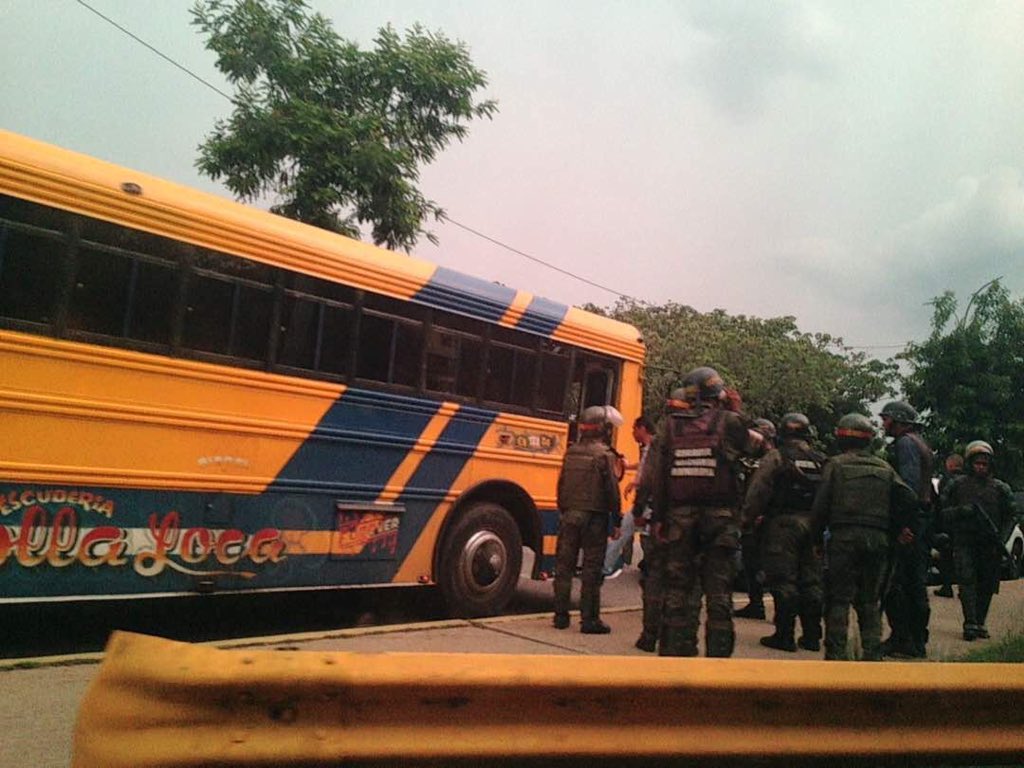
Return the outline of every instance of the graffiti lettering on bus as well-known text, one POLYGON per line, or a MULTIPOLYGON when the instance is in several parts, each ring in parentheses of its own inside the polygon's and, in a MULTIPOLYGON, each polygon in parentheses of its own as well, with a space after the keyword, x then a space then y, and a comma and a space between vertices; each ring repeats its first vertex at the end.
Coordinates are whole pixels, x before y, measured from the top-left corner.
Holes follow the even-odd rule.
POLYGON ((111 518, 115 510, 114 502, 92 492, 62 489, 28 489, 19 491, 12 490, 0 495, 0 516, 7 516, 21 510, 41 504, 67 504, 111 518))
MULTIPOLYGON (((179 513, 171 511, 160 518, 155 513, 149 517, 149 530, 154 542, 152 548, 140 551, 135 555, 134 570, 142 576, 156 576, 168 567, 190 575, 229 575, 219 571, 198 571, 189 567, 203 564, 213 556, 220 565, 232 565, 245 558, 255 564, 276 563, 285 558, 285 545, 281 530, 273 528, 265 528, 249 535, 238 529, 219 530, 202 527, 182 528, 179 513)), ((247 571, 230 571, 230 575, 252 578, 257 574, 247 571)))
POLYGON ((278 563, 286 557, 283 532, 275 528, 264 528, 250 534, 237 529, 218 529, 182 526, 179 513, 175 511, 149 515, 147 532, 107 525, 91 527, 80 526, 77 509, 66 504, 51 515, 40 503, 24 509, 20 527, 0 526, 0 567, 10 559, 25 569, 45 565, 58 568, 78 563, 87 567, 123 567, 129 564, 138 575, 154 578, 168 568, 185 574, 202 576, 225 575, 252 578, 257 574, 247 570, 231 571, 199 569, 208 562, 228 567, 245 560, 253 564, 278 563), (142 544, 136 543, 136 533, 142 533, 142 544))
POLYGON ((339 515, 337 543, 332 548, 332 554, 339 556, 355 556, 365 552, 371 555, 385 554, 391 556, 396 555, 400 521, 398 516, 393 514, 370 512, 346 512, 339 515))

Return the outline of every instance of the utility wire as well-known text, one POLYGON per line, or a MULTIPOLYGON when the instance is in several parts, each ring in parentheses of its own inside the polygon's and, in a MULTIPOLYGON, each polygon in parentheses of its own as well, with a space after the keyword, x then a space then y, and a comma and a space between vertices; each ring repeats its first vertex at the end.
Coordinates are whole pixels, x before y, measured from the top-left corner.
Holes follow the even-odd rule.
POLYGON ((573 278, 589 285, 617 296, 641 303, 640 300, 616 290, 607 287, 567 270, 563 269, 506 244, 457 221, 445 215, 445 220, 483 239, 560 273, 573 278))
MULTIPOLYGON (((639 302, 639 300, 572 272, 554 265, 506 244, 457 221, 445 215, 444 220, 481 238, 555 271, 616 296, 639 302)), ((91 6, 83 0, 76 0, 77 3, 104 20, 175 67, 222 96, 229 101, 233 101, 232 97, 209 82, 176 61, 110 18, 91 6)))
MULTIPOLYGON (((644 303, 642 300, 603 285, 520 250, 445 215, 443 220, 491 243, 557 272, 615 296, 639 303, 644 303)), ((115 21, 94 8, 83 0, 74 0, 80 5, 134 40, 176 68, 229 101, 234 103, 233 97, 162 52, 115 21)), ((903 348, 908 344, 848 346, 849 349, 863 350, 880 349, 896 349, 903 348)))
POLYGON ((219 94, 229 101, 233 101, 232 97, 209 82, 174 60, 147 42, 82 0, 76 0, 77 3, 110 24, 172 65, 207 87, 219 94))

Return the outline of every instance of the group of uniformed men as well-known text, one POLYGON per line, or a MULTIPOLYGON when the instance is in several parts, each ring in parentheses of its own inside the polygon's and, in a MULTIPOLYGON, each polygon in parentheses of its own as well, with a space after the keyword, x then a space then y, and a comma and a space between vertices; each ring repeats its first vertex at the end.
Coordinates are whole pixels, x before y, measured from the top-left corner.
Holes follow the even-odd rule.
MULTIPOLYGON (((868 417, 854 412, 839 419, 835 434, 840 453, 828 459, 813 447, 810 421, 801 413, 786 414, 778 426, 742 415, 739 398, 711 367, 692 370, 668 400, 664 422, 637 475, 634 512, 638 528, 650 523, 641 565, 644 606, 643 628, 635 647, 666 656, 697 656, 700 607, 707 609, 703 648, 708 657, 731 657, 735 641, 732 595, 742 543, 746 544, 744 564, 774 597, 774 633, 761 639, 762 645, 785 652, 821 651, 823 618, 825 659, 849 659, 848 624, 851 605, 858 619, 863 660, 881 660, 884 656, 922 658, 927 654, 929 610, 926 580, 936 522, 952 538, 954 568, 963 611, 963 639, 987 638, 986 617, 993 593, 997 591, 1003 542, 1019 516, 1009 487, 993 477, 993 450, 987 442, 973 440, 965 450, 966 473, 947 482, 937 500, 932 487, 933 453, 920 434, 918 413, 902 400, 888 403, 880 413, 886 434, 892 437, 888 462, 871 452, 876 432, 868 417), (892 634, 881 641, 883 606, 892 634)), ((600 618, 601 571, 607 538, 618 538, 622 518, 615 455, 609 445, 609 409, 596 405, 583 411, 578 426, 579 440, 567 450, 558 484, 560 519, 555 582, 555 628, 568 629, 571 583, 581 549, 581 632, 606 634, 611 630, 600 618)), ((756 587, 740 617, 765 618, 756 587)))

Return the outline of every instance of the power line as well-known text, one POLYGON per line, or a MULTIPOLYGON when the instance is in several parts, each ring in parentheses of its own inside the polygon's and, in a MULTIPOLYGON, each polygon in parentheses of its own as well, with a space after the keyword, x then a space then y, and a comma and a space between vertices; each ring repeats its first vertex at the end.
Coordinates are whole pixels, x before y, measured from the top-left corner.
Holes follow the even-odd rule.
MULTIPOLYGON (((498 246, 508 250, 555 271, 607 292, 613 295, 637 301, 636 299, 621 292, 610 288, 524 252, 476 230, 445 215, 444 220, 498 246)), ((82 6, 107 22, 175 67, 228 100, 233 102, 233 98, 206 80, 179 63, 107 16, 97 10, 82 0, 75 0, 82 6)))
POLYGON ((207 87, 219 94, 229 101, 233 101, 232 97, 209 82, 174 60, 147 42, 82 0, 76 0, 77 3, 110 24, 172 65, 207 87))
MULTIPOLYGON (((491 243, 557 272, 615 296, 639 303, 645 303, 637 298, 601 284, 568 270, 564 269, 507 244, 445 215, 444 220, 466 231, 491 243)), ((123 26, 91 6, 83 0, 75 0, 78 4, 105 21, 184 73, 234 104, 233 97, 173 59, 123 26)), ((905 347, 905 344, 869 345, 848 346, 849 349, 863 350, 882 349, 896 349, 905 347)))
POLYGON ((639 300, 620 291, 612 289, 569 271, 556 266, 504 243, 457 221, 445 215, 443 219, 467 231, 492 243, 560 273, 617 296, 639 302, 639 300))

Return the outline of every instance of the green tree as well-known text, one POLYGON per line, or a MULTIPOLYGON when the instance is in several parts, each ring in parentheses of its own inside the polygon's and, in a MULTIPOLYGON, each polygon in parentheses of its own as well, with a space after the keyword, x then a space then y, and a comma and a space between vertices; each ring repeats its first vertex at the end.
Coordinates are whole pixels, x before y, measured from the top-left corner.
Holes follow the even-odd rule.
POLYGON ((995 449, 999 476, 1017 488, 1024 487, 1024 468, 1022 464, 1024 441, 1024 300, 1013 300, 998 278, 983 286, 971 296, 961 314, 956 297, 950 290, 934 299, 931 334, 925 342, 910 344, 900 356, 909 365, 902 386, 908 400, 923 413, 929 440, 941 454, 962 450, 968 442, 979 438, 990 442, 995 449))
POLYGON ((445 211, 416 188, 421 165, 432 161, 453 140, 467 136, 466 123, 475 117, 490 117, 498 110, 494 100, 474 101, 474 93, 486 85, 486 74, 472 64, 466 46, 416 25, 402 37, 389 26, 379 29, 373 50, 365 51, 338 36, 324 15, 309 12, 304 0, 199 0, 192 10, 193 22, 206 37, 206 47, 217 55, 217 65, 236 89, 232 116, 219 121, 199 149, 198 169, 213 179, 222 179, 241 200, 252 201, 266 195, 276 195, 275 213, 358 238, 360 222, 371 224, 374 243, 409 250, 422 234, 435 243, 437 238, 423 227, 424 219, 442 219, 445 211))
POLYGON ((688 306, 672 303, 655 305, 622 298, 613 308, 599 311, 639 327, 648 347, 645 374, 645 411, 653 417, 659 416, 666 397, 692 368, 708 364, 718 370, 729 385, 741 391, 746 413, 778 422, 785 413, 798 410, 808 416, 825 442, 829 442, 834 424, 842 414, 852 411, 865 412, 868 404, 892 394, 891 382, 896 380, 896 364, 866 358, 866 354, 846 348, 840 339, 824 334, 801 333, 792 316, 764 319, 742 315, 732 316, 719 309, 703 314, 688 306))

